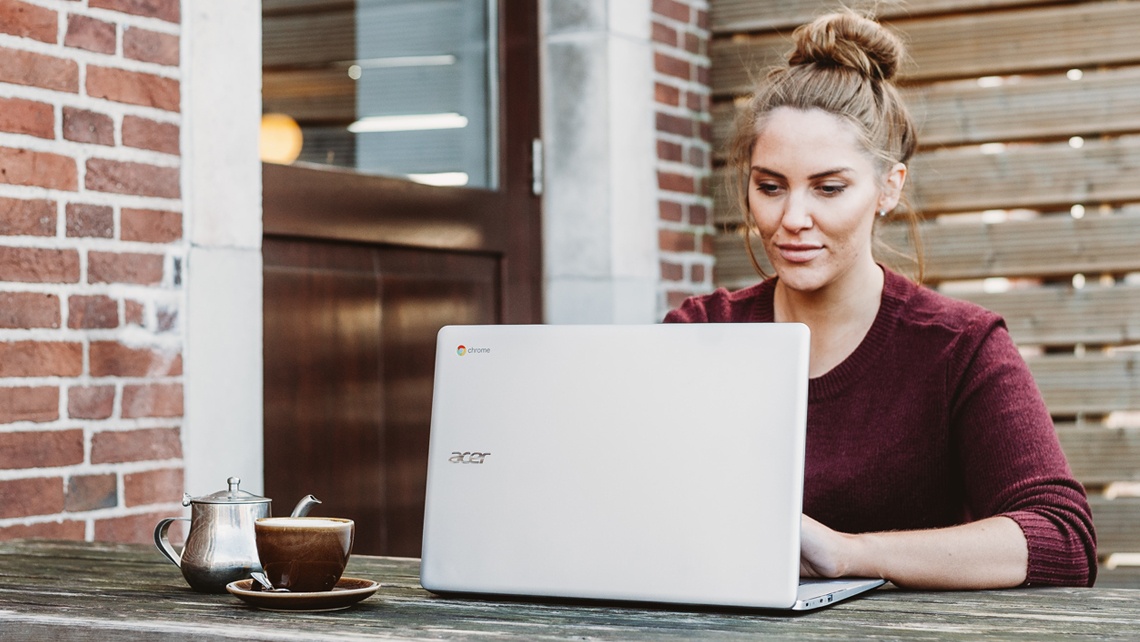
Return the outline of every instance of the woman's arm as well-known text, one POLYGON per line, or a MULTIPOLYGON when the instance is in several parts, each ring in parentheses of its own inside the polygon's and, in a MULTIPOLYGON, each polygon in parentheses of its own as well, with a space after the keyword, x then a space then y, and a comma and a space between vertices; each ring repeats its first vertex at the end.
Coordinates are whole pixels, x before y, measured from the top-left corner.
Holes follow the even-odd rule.
POLYGON ((1015 587, 1025 582, 1028 566, 1028 543, 1020 526, 1010 518, 997 516, 962 525, 931 530, 867 533, 855 535, 836 532, 805 515, 802 519, 801 548, 801 575, 808 577, 869 577, 886 579, 900 586, 921 589, 975 589, 1015 587))

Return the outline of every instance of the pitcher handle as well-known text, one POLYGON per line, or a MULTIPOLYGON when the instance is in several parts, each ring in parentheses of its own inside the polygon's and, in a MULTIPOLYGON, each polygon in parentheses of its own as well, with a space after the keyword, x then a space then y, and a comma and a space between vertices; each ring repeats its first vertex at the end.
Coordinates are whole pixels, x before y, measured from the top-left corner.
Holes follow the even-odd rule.
POLYGON ((160 552, 175 565, 180 567, 181 555, 174 550, 167 537, 167 532, 171 524, 176 521, 185 521, 189 522, 190 518, 163 518, 156 526, 154 533, 154 541, 160 552))

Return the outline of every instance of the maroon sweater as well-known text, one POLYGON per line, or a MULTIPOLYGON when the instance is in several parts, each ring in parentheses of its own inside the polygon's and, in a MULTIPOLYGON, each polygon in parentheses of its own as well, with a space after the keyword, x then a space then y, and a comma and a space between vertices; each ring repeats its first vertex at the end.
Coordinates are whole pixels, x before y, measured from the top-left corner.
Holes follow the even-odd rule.
MULTIPOLYGON (((945 527, 996 515, 1008 516, 1019 524, 1028 540, 1028 584, 1092 585, 1096 575, 1096 545, 1090 510, 1082 485, 1073 479, 1037 386, 998 314, 918 286, 887 269, 880 309, 864 340, 848 358, 826 374, 810 380, 805 479, 804 512, 836 530, 851 533, 945 527)), ((689 299, 665 317, 665 322, 773 322, 774 278, 734 293, 723 290, 689 299)))

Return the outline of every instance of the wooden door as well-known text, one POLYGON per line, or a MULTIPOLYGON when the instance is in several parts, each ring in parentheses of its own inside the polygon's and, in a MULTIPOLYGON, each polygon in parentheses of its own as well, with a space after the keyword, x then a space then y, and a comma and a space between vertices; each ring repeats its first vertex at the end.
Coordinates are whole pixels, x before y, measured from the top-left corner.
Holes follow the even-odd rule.
POLYGON ((344 169, 263 164, 264 232, 265 493, 275 499, 275 514, 283 514, 304 494, 313 493, 325 503, 313 513, 349 517, 357 521, 356 553, 419 556, 436 331, 445 324, 540 322, 541 318, 540 201, 532 191, 531 150, 538 133, 537 13, 535 3, 511 1, 498 6, 498 186, 490 188, 436 187, 344 169))

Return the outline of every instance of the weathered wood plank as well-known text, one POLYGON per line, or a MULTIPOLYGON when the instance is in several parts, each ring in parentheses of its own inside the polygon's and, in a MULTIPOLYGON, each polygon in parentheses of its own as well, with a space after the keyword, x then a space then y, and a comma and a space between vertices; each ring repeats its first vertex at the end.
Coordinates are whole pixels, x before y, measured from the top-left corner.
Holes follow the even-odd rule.
POLYGON ((794 638, 798 640, 909 639, 916 635, 944 639, 1049 639, 1069 635, 1107 640, 1133 640, 1140 615, 1140 592, 1121 589, 1047 588, 960 592, 908 591, 887 588, 802 618, 762 611, 602 603, 440 597, 427 593, 417 584, 418 560, 354 556, 346 573, 380 581, 380 592, 349 610, 321 613, 255 611, 229 595, 198 595, 184 586, 174 567, 161 560, 152 547, 131 547, 118 556, 89 558, 82 553, 87 543, 50 544, 41 552, 39 542, 0 542, 0 637, 16 639, 94 639, 109 641, 177 637, 212 640, 477 639, 516 640, 737 640, 794 638), (58 560, 87 559, 86 568, 57 567, 58 560), (131 572, 118 572, 120 558, 132 560, 131 572))
MULTIPOLYGON (((783 28, 792 28, 809 21, 832 5, 823 5, 817 0, 769 0, 763 3, 752 0, 714 0, 710 7, 710 28, 715 35, 783 28)), ((1036 6, 1064 0, 914 0, 904 3, 869 2, 862 0, 842 4, 857 10, 870 11, 880 19, 914 17, 945 13, 961 12, 1032 5, 1036 6)))
MULTIPOLYGON (((911 87, 903 90, 904 97, 920 130, 919 141, 923 148, 992 142, 1067 139, 1072 136, 1119 135, 1140 132, 1140 67, 1086 72, 1080 80, 1074 81, 1062 76, 1043 78, 1026 78, 1017 83, 985 88, 974 83, 941 83, 911 87)), ((722 158, 732 131, 736 110, 732 101, 719 101, 711 107, 713 148, 718 158, 722 158)))
POLYGON ((1103 565, 1099 569, 1096 583, 1096 587, 1101 588, 1126 588, 1135 589, 1140 588, 1140 566, 1119 566, 1115 568, 1109 568, 1103 565))
MULTIPOLYGON (((1066 143, 1049 143, 1037 145, 1016 145, 993 151, 977 146, 931 151, 917 154, 910 163, 906 193, 913 207, 928 217, 944 213, 973 212, 995 209, 1067 210, 1074 204, 1099 203, 1126 203, 1140 201, 1140 181, 1134 180, 1140 169, 1140 137, 1130 136, 1105 140, 1088 140, 1078 149, 1066 143)), ((738 214, 720 186, 714 190, 714 217, 717 222, 739 222, 738 214)))
POLYGON ((998 293, 973 292, 954 296, 977 303, 1004 316, 1014 341, 1022 345, 1120 344, 1140 341, 1140 286, 1131 285, 1107 286, 1092 286, 1078 289, 1066 286, 1056 286, 1033 288, 1020 288, 998 293))
POLYGON ((1140 497, 1126 497, 1111 499, 1095 495, 1088 498, 1092 509, 1094 525, 1097 531, 1098 555, 1103 556, 1122 552, 1131 553, 1140 552, 1140 497))
POLYGON ((1112 428, 1097 426, 1079 426, 1063 423, 1057 425, 1058 438, 1076 478, 1087 486, 1101 486, 1120 481, 1140 481, 1140 428, 1112 428))
POLYGON ((1140 353, 1120 353, 1113 355, 1094 354, 1082 356, 1062 355, 1051 355, 1028 358, 1027 362, 1051 414, 1069 416, 1081 413, 1104 414, 1115 411, 1140 409, 1140 353))
MULTIPOLYGON (((1027 9, 1019 11, 983 13, 890 22, 907 38, 911 59, 901 70, 900 81, 910 82, 1046 71, 1088 66, 1129 64, 1140 61, 1140 40, 1134 36, 1140 29, 1140 4, 1104 2, 1027 9)), ((754 78, 762 77, 766 69, 781 62, 790 47, 790 29, 781 33, 713 40, 710 47, 712 93, 716 96, 747 94, 752 90, 754 78)))
POLYGON ((914 207, 925 214, 995 209, 1068 207, 1073 204, 1107 202, 1114 203, 1140 201, 1140 182, 1135 180, 1140 167, 1140 137, 1125 137, 1108 140, 1088 140, 1079 149, 1063 143, 1008 147, 993 154, 978 147, 938 150, 918 154, 911 160, 907 191, 914 207))
MULTIPOLYGON (((1010 221, 991 225, 926 223, 921 228, 926 260, 926 278, 928 282, 958 279, 977 279, 991 277, 1047 276, 1066 277, 1076 273, 1124 273, 1140 270, 1140 253, 1137 249, 1140 236, 1140 213, 1119 213, 1108 216, 1087 216, 1079 220, 1068 216, 1052 216, 1026 221, 1010 221)), ((718 286, 737 288, 756 282, 758 278, 749 263, 739 236, 730 232, 718 234, 713 241, 717 261, 714 271, 714 281, 718 286)), ((911 247, 905 225, 886 225, 880 231, 882 238, 893 247, 910 252, 911 247)), ((912 268, 906 262, 884 253, 879 259, 906 271, 912 268)), ((771 271, 758 243, 754 242, 756 253, 766 270, 771 271)))

